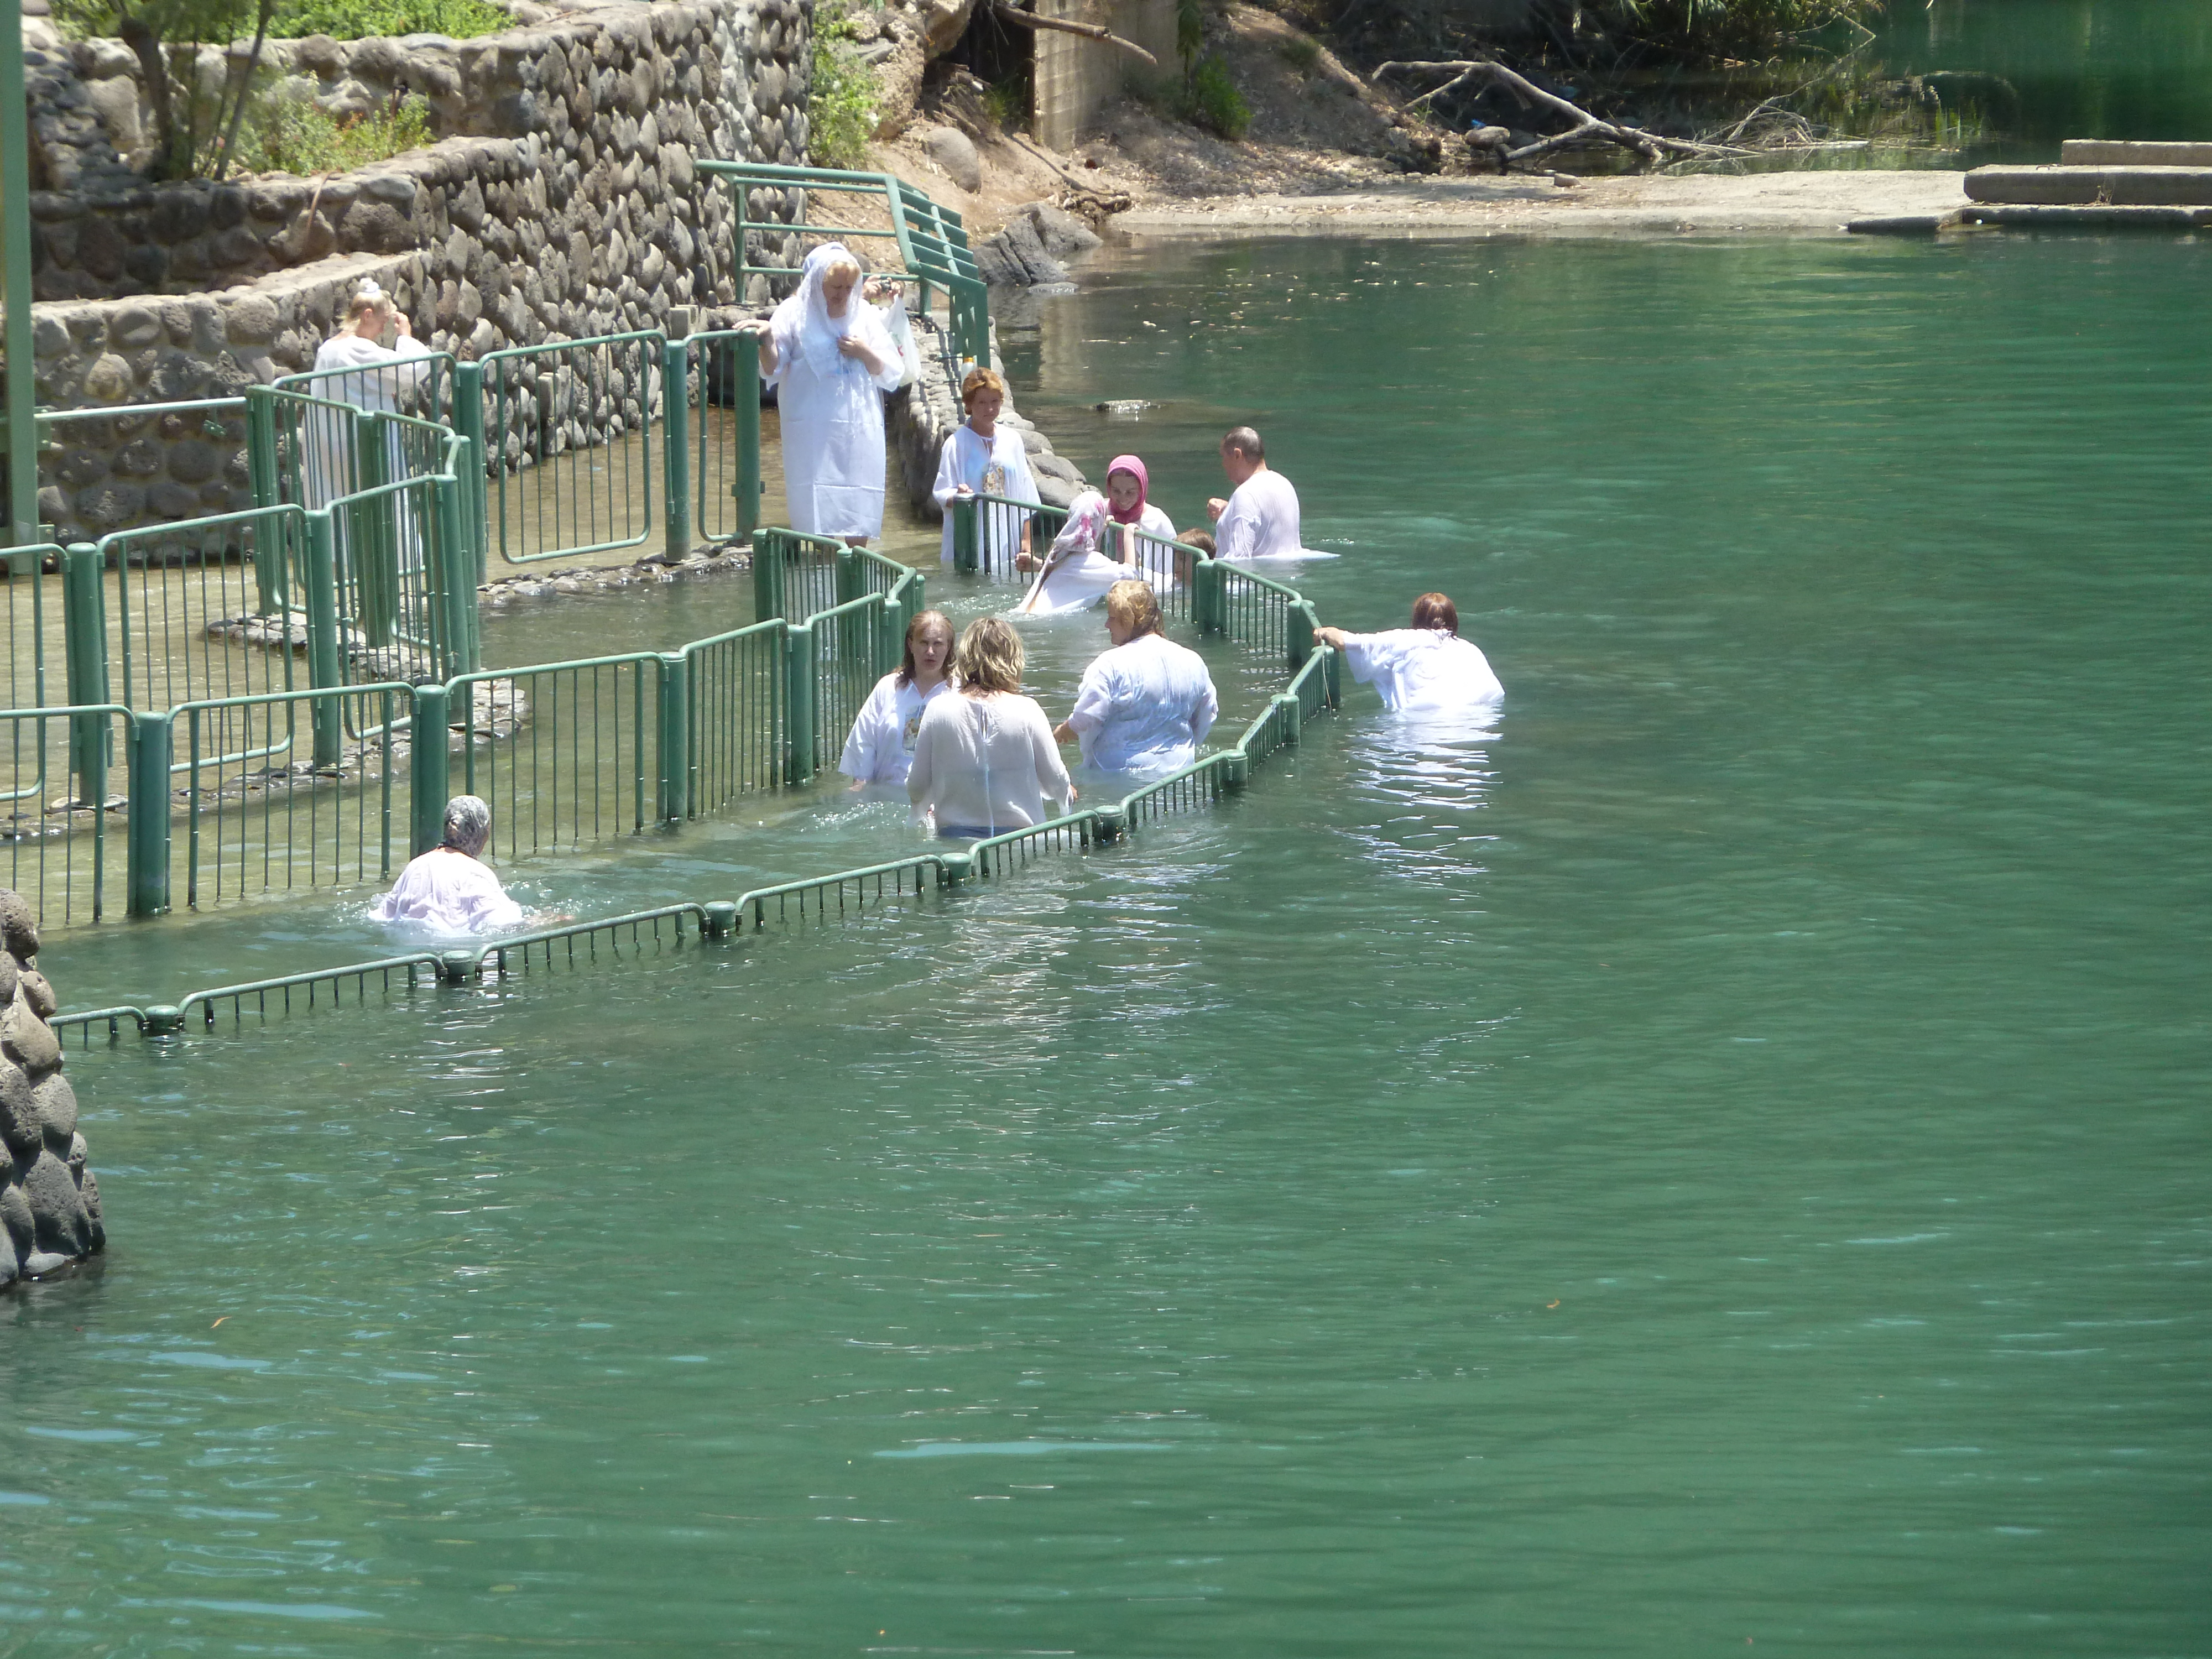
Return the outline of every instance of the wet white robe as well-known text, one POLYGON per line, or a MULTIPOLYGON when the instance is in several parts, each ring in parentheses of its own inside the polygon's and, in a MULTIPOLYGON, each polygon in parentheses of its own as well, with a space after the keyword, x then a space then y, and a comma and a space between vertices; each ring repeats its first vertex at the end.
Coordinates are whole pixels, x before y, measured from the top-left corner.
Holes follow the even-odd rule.
POLYGON ((1256 472, 1234 491, 1217 523, 1215 532, 1217 556, 1237 560, 1299 555, 1302 551, 1300 506, 1295 489, 1283 475, 1268 469, 1256 472))
POLYGON ((1084 763, 1103 770, 1158 775, 1190 765, 1218 714, 1218 697, 1205 664, 1197 653, 1156 634, 1148 634, 1099 654, 1085 670, 1069 722, 1080 739, 1084 763))
MULTIPOLYGON (((398 413, 410 406, 403 402, 424 380, 428 366, 428 349, 410 337, 402 337, 392 349, 346 331, 323 342, 317 349, 311 378, 299 389, 317 398, 350 404, 366 412, 398 413)), ((301 435, 304 449, 302 507, 319 511, 359 486, 354 448, 356 422, 336 410, 314 407, 301 411, 301 435)), ((386 434, 387 482, 405 475, 401 435, 395 430, 386 434)))
MULTIPOLYGON (((950 504, 963 484, 971 491, 1036 504, 1041 500, 1019 432, 1002 424, 995 426, 993 438, 987 441, 964 422, 945 440, 932 495, 945 514, 941 540, 941 561, 949 567, 954 561, 953 515, 950 504)), ((979 556, 994 572, 1010 573, 1020 546, 1020 530, 1030 516, 1013 508, 978 507, 979 556)))
POLYGON ((926 704, 951 690, 950 681, 940 681, 925 694, 910 683, 902 686, 897 672, 882 677, 858 714, 842 751, 838 770, 860 782, 879 784, 904 784, 910 770, 926 704))
POLYGON ((521 907, 507 896, 496 874, 479 859, 441 847, 414 859, 405 866, 391 890, 380 897, 370 913, 379 921, 413 923, 427 932, 452 935, 466 935, 520 926, 525 919, 521 907))
POLYGON ((1060 815, 1071 798, 1073 787, 1044 713, 1033 699, 1014 693, 996 693, 976 697, 959 693, 931 700, 924 712, 907 788, 913 805, 931 811, 940 835, 988 835, 1024 828, 1060 815))
POLYGON ((1375 684, 1388 710, 1407 713, 1457 712, 1501 702, 1505 694, 1483 653, 1471 642, 1443 629, 1405 629, 1366 635, 1346 635, 1343 647, 1346 661, 1357 682, 1375 684))

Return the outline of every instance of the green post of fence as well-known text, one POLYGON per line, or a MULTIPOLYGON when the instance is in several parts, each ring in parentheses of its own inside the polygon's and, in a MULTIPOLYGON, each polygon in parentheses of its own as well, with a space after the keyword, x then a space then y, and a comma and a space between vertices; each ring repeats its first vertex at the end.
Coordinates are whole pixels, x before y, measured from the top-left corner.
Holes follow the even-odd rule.
POLYGON ((1213 560, 1195 558, 1191 567, 1192 619, 1201 633, 1225 631, 1225 618, 1223 614, 1224 572, 1213 560))
POLYGON ((466 516, 460 481, 439 477, 432 483, 438 543, 434 579, 439 582, 444 651, 434 671, 448 676, 477 671, 479 651, 476 618, 477 587, 473 579, 473 561, 466 544, 465 529, 466 516))
POLYGON ((786 678, 785 781, 791 785, 809 782, 814 773, 817 716, 817 642, 810 624, 791 624, 787 626, 785 660, 786 678))
MULTIPOLYGON (((348 508, 353 514, 348 548, 366 641, 374 648, 391 645, 400 609, 398 586, 398 514, 395 499, 386 495, 348 508)), ((356 426, 359 489, 363 492, 391 483, 388 450, 386 441, 386 417, 379 411, 364 415, 356 426)))
POLYGON ((413 855, 419 856, 440 846, 443 842, 445 811, 449 790, 448 690, 442 685, 422 685, 415 688, 415 705, 411 726, 410 781, 413 855))
POLYGON ((690 755, 689 660, 681 652, 660 654, 661 672, 659 709, 659 781, 658 796, 658 816, 661 823, 676 824, 690 816, 690 755))
MULTIPOLYGON (((343 681, 339 636, 334 527, 330 512, 321 510, 306 514, 305 580, 307 619, 307 653, 310 687, 319 690, 337 687, 343 681)), ((332 769, 339 764, 343 740, 341 711, 336 698, 319 698, 313 701, 313 764, 317 769, 332 769)))
POLYGON ((663 341, 663 399, 665 429, 665 556, 677 558, 688 556, 693 546, 688 340, 663 341))
POLYGON ((905 630, 908 626, 904 608, 885 595, 882 598, 876 616, 876 624, 873 633, 873 671, 879 675, 898 670, 902 661, 905 630))
MULTIPOLYGON (((68 701, 81 706, 110 702, 106 609, 101 579, 104 556, 95 545, 80 543, 69 547, 62 556, 65 665, 68 701)), ((107 732, 106 716, 81 715, 71 717, 71 772, 79 781, 81 799, 96 806, 105 799, 107 732)))
POLYGON ((954 567, 958 571, 973 574, 980 565, 979 504, 973 497, 956 497, 950 505, 954 516, 953 531, 954 567))
POLYGON ((763 531, 755 536, 752 545, 752 568, 754 582, 756 622, 781 617, 784 614, 785 538, 775 531, 763 531))
POLYGON ((456 363, 453 383, 454 429, 470 441, 475 464, 466 483, 475 558, 474 580, 480 585, 488 579, 488 508, 485 497, 488 468, 483 410, 483 369, 479 362, 456 363))
POLYGON ((282 500, 277 450, 275 393, 270 387, 257 384, 246 387, 249 482, 254 507, 262 508, 277 506, 282 500))
POLYGON ((759 526, 763 489, 761 468, 761 392, 757 346, 750 337, 740 340, 730 356, 738 450, 736 476, 731 489, 737 503, 734 521, 737 538, 750 544, 759 526))
POLYGON ((169 793, 173 727, 168 713, 141 713, 132 714, 128 730, 127 915, 152 916, 170 909, 171 817, 169 793))
POLYGON ((1294 673, 1305 663, 1314 648, 1313 630, 1316 624, 1310 606, 1301 605, 1285 606, 1285 642, 1288 669, 1294 673))
POLYGON ((850 547, 842 547, 837 551, 835 574, 836 603, 841 605, 861 597, 867 592, 865 569, 859 554, 850 547))

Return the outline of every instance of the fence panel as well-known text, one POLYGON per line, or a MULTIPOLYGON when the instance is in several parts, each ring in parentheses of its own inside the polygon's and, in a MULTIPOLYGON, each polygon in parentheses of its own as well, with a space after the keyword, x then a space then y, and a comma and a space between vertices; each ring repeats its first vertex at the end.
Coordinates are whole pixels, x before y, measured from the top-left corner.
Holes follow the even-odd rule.
POLYGON ((520 564, 641 545, 655 532, 663 489, 655 458, 661 406, 662 333, 647 331, 512 349, 487 355, 482 361, 490 496, 489 532, 506 563, 520 564))
POLYGON ((94 559, 116 647, 117 673, 110 695, 135 710, 163 710, 188 701, 256 695, 295 688, 295 647, 305 647, 283 613, 286 595, 304 592, 304 515, 295 507, 279 507, 114 532, 102 538, 91 556, 78 550, 70 556, 94 559))
POLYGON ((63 549, 52 544, 0 549, 0 576, 4 576, 6 647, 8 653, 8 676, 5 708, 15 709, 42 707, 46 704, 45 597, 45 568, 51 560, 58 570, 63 549))
POLYGON ((730 331, 694 335, 684 343, 690 357, 688 385, 696 390, 697 410, 694 418, 692 481, 695 495, 694 533, 708 543, 748 540, 759 526, 763 491, 760 462, 760 392, 757 347, 752 337, 730 331))
POLYGON ((493 808, 493 850, 503 857, 570 849, 617 835, 636 833, 655 819, 659 790, 659 732, 664 665, 659 655, 643 653, 461 676, 449 684, 447 718, 462 745, 450 772, 457 792, 481 795, 493 808))
POLYGON ((1066 510, 990 494, 981 494, 954 501, 954 568, 1007 580, 1025 580, 1015 562, 1022 554, 1045 555, 1066 520, 1066 510), (972 499, 972 510, 964 503, 972 499))
POLYGON ((807 624, 814 635, 815 719, 815 760, 817 769, 834 768, 860 708, 879 676, 877 653, 885 600, 878 594, 866 594, 811 617, 807 624))
POLYGON ((457 581, 457 550, 449 545, 454 528, 441 515, 438 480, 426 477, 368 489, 334 503, 331 513, 343 678, 346 683, 440 680, 465 667, 466 641, 458 633, 451 603, 457 581))
POLYGON ((413 690, 404 684, 390 684, 186 702, 170 713, 171 781, 183 805, 182 845, 171 844, 172 900, 196 908, 267 893, 388 880, 407 858, 410 805, 406 738, 413 690), (349 730, 372 734, 343 748, 333 766, 317 767, 310 757, 317 714, 349 730))
POLYGON ((348 406, 361 412, 397 414, 435 425, 453 425, 455 358, 450 353, 425 351, 386 362, 349 368, 314 370, 278 377, 272 384, 273 389, 322 403, 348 406))
MULTIPOLYGON (((1305 604, 1296 590, 1243 568, 1231 562, 1217 560, 1212 562, 1216 572, 1218 617, 1220 629, 1236 643, 1264 654, 1286 652, 1292 610, 1305 604)), ((1300 651, 1293 660, 1302 663, 1305 654, 1300 651)))
POLYGON ((111 767, 119 782, 126 753, 129 712, 117 704, 0 711, 4 751, 0 757, 0 883, 21 893, 49 926, 76 925, 124 914, 125 896, 125 819, 109 809, 111 767))
POLYGON ((785 736, 784 623, 773 619, 684 647, 689 693, 689 803, 694 816, 718 808, 741 794, 775 787, 781 781, 785 736))
POLYGON ((754 547, 756 618, 803 619, 833 608, 848 596, 840 592, 840 562, 848 556, 842 544, 834 539, 780 528, 765 528, 756 535, 754 547))
POLYGON ((1129 532, 1133 577, 1146 581, 1152 589, 1164 615, 1176 619, 1187 619, 1192 615, 1193 569, 1209 556, 1201 550, 1175 541, 1160 538, 1138 529, 1129 532))

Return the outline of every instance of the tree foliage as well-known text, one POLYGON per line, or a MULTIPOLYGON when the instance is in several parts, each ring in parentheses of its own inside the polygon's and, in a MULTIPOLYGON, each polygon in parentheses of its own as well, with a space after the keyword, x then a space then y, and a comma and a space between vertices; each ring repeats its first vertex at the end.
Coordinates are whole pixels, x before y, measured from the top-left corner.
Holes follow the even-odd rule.
POLYGON ((155 152, 150 173, 157 179, 180 179, 227 172, 277 0, 57 0, 57 17, 73 33, 112 35, 131 50, 138 60, 155 128, 155 152), (210 82, 199 71, 202 46, 226 47, 251 35, 252 46, 243 58, 226 52, 222 74, 210 82))

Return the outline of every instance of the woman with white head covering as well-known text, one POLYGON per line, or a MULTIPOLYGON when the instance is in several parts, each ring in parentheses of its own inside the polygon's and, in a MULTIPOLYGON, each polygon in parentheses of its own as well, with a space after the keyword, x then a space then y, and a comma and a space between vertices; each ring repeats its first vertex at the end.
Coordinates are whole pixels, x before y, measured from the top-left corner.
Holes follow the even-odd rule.
POLYGON ((1037 568, 1038 574, 1014 615, 1043 617, 1073 614, 1097 604, 1116 581, 1138 574, 1131 562, 1134 544, 1109 529, 1111 508, 1106 496, 1086 489, 1071 502, 1066 523, 1044 560, 1017 560, 1017 568, 1037 568), (1117 557, 1115 549, 1128 548, 1117 557))
POLYGON ((817 246, 806 256, 799 290, 779 305, 768 324, 747 325, 756 337, 763 382, 778 386, 787 522, 793 529, 862 544, 881 532, 884 506, 885 456, 883 394, 896 388, 904 373, 902 356, 881 315, 862 292, 860 263, 842 244, 832 242, 817 246))
POLYGON ((490 811, 482 798, 465 794, 451 798, 445 811, 443 844, 409 862, 390 891, 380 898, 370 913, 379 921, 413 923, 426 931, 445 934, 472 934, 521 925, 526 918, 520 906, 506 894, 497 875, 480 860, 490 831, 490 811))

